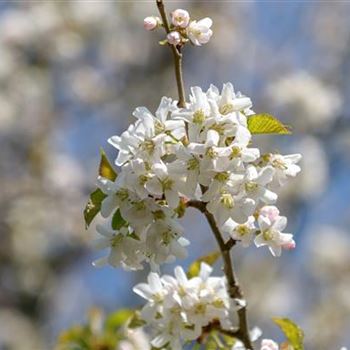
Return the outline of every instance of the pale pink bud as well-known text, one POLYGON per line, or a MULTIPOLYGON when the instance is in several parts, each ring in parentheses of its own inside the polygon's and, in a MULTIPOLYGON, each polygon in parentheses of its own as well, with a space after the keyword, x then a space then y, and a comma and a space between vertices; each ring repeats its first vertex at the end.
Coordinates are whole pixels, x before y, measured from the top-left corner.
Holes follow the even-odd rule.
POLYGON ((296 245, 295 241, 292 238, 292 240, 282 245, 282 248, 286 250, 290 250, 295 249, 296 245))
POLYGON ((269 219, 271 223, 274 222, 279 215, 279 213, 280 213, 278 208, 274 206, 265 206, 261 208, 259 212, 259 215, 261 215, 269 219))
POLYGON ((147 31, 153 30, 157 27, 160 22, 160 19, 157 17, 153 16, 149 16, 144 19, 144 29, 149 30, 147 31))
POLYGON ((167 39, 168 43, 174 45, 178 45, 181 41, 181 37, 180 33, 176 31, 172 31, 167 35, 167 39))
POLYGON ((174 26, 177 26, 182 28, 186 28, 188 25, 190 20, 190 16, 188 12, 185 10, 181 9, 177 9, 171 13, 171 19, 174 26))

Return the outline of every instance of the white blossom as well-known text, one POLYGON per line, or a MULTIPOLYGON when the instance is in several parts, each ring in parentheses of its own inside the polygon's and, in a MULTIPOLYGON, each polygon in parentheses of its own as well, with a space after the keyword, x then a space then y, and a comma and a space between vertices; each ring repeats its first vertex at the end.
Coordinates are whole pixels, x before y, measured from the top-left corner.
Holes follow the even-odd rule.
POLYGON ((279 350, 279 344, 274 341, 270 339, 262 339, 261 343, 260 350, 279 350))
POLYGON ((256 230, 255 225, 255 220, 254 216, 249 216, 247 221, 245 223, 241 224, 240 224, 229 218, 222 227, 222 232, 227 234, 232 238, 241 242, 243 247, 248 247, 253 239, 256 230))
POLYGON ((201 46, 202 44, 206 44, 210 39, 213 33, 211 29, 210 29, 212 25, 212 21, 211 19, 207 17, 198 21, 193 21, 189 24, 188 31, 188 36, 192 43, 197 46, 201 46))
MULTIPOLYGON (((120 135, 109 138, 110 143, 120 151, 115 162, 120 169, 117 178, 113 181, 100 177, 98 183, 101 190, 106 195, 101 204, 101 215, 109 221, 117 209, 125 222, 128 233, 122 235, 118 232, 120 244, 110 251, 116 257, 105 260, 116 266, 120 265, 126 268, 139 268, 144 261, 150 264, 153 271, 158 271, 161 264, 186 257, 188 241, 178 220, 180 204, 192 199, 202 201, 225 235, 241 242, 243 246, 248 246, 254 238, 255 232, 259 233, 255 240, 256 246, 267 245, 275 256, 280 255, 282 249, 292 249, 296 246, 291 234, 281 233, 286 223, 286 218, 279 216, 278 208, 270 205, 275 203, 278 196, 273 190, 275 184, 281 186, 301 170, 297 164, 300 158, 299 154, 285 155, 269 153, 261 156, 258 148, 251 147, 252 136, 248 128, 247 118, 252 114, 252 102, 250 98, 234 91, 232 84, 226 83, 220 92, 213 84, 206 92, 198 87, 191 88, 191 95, 185 108, 179 108, 176 101, 164 96, 154 114, 144 107, 137 107, 133 114, 137 121, 120 135), (135 257, 135 266, 125 258, 123 250, 129 250, 135 248, 131 255, 135 257), (254 217, 258 217, 256 228, 254 217)), ((108 239, 117 234, 108 232, 108 239)), ((101 245, 110 246, 106 240, 101 245)))
POLYGON ((166 275, 162 277, 155 273, 151 273, 148 278, 148 283, 142 283, 135 286, 133 291, 148 301, 141 313, 143 318, 151 328, 154 336, 151 342, 153 346, 161 348, 168 344, 171 349, 181 349, 185 342, 197 339, 202 334, 202 327, 209 325, 213 320, 219 320, 223 328, 232 327, 231 321, 229 319, 229 311, 233 304, 228 295, 226 287, 226 281, 224 277, 211 277, 212 268, 208 265, 202 262, 198 277, 188 278, 182 268, 178 266, 175 270, 175 278, 171 276, 166 275))
POLYGON ((260 233, 255 239, 255 243, 257 247, 259 247, 267 245, 273 256, 280 256, 281 254, 282 248, 289 249, 293 248, 295 243, 294 244, 293 235, 289 233, 284 233, 282 232, 285 228, 287 224, 287 218, 283 216, 278 216, 271 220, 267 217, 263 215, 259 215, 258 222, 260 233))

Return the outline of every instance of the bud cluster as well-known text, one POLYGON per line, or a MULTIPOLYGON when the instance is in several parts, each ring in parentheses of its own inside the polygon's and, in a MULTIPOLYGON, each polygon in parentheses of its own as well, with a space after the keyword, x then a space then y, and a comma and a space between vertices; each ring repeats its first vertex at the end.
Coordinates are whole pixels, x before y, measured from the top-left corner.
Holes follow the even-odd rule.
MULTIPOLYGON (((200 46, 207 43, 210 39, 213 33, 211 29, 212 24, 212 20, 208 17, 198 21, 194 20, 191 20, 190 15, 186 10, 181 9, 177 9, 171 13, 171 23, 169 27, 170 31, 167 35, 166 42, 172 45, 182 45, 189 41, 196 46, 200 46)), ((160 18, 155 16, 149 16, 144 19, 144 28, 147 30, 153 30, 157 28, 162 26, 163 24, 160 18)))

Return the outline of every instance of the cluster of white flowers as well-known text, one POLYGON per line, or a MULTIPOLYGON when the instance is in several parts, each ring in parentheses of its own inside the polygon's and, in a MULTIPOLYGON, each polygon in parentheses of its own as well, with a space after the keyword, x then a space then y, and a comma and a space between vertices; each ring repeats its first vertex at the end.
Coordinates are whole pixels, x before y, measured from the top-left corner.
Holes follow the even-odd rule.
POLYGON ((210 277, 213 268, 203 262, 198 277, 188 278, 181 267, 175 267, 175 278, 169 275, 165 275, 161 277, 156 273, 151 273, 148 277, 148 284, 144 283, 140 283, 134 287, 134 292, 148 301, 142 310, 141 314, 143 318, 152 329, 154 336, 150 344, 157 348, 163 348, 165 345, 174 350, 180 350, 185 342, 194 340, 200 337, 202 333, 202 327, 208 326, 213 321, 220 322, 222 329, 230 329, 232 325, 229 320, 229 314, 239 308, 240 301, 230 299, 227 292, 225 277, 210 277))
MULTIPOLYGON (((262 339, 261 342, 259 350, 279 350, 280 348, 278 344, 274 341, 270 339, 262 339)), ((246 349, 242 342, 237 340, 232 348, 232 350, 246 350, 246 349)), ((288 350, 289 349, 288 345, 287 348, 284 350, 288 350)))
POLYGON ((235 92, 232 85, 227 82, 220 93, 214 85, 205 92, 197 86, 191 89, 190 101, 185 108, 179 108, 176 101, 163 97, 155 115, 144 107, 136 108, 133 114, 137 119, 121 136, 112 136, 108 142, 120 151, 115 164, 121 168, 115 181, 99 178, 99 187, 106 195, 101 208, 102 217, 109 218, 104 225, 98 225, 97 230, 103 237, 97 244, 102 248, 111 247, 111 254, 96 263, 108 262, 114 266, 122 266, 129 269, 141 269, 143 261, 148 261, 155 268, 162 263, 187 256, 185 247, 190 243, 183 237, 183 229, 177 220, 189 200, 199 200, 205 203, 208 211, 212 213, 220 229, 227 235, 247 246, 254 240, 257 247, 267 245, 275 256, 281 255, 281 248, 292 249, 295 245, 292 234, 282 233, 287 221, 272 204, 277 200, 276 188, 284 184, 288 178, 296 175, 301 170, 297 164, 301 155, 260 154, 259 149, 250 147, 251 135, 247 126, 247 118, 253 114, 251 99, 235 92), (122 217, 122 223, 118 230, 111 229, 111 223, 116 216, 122 217))
MULTIPOLYGON (((197 21, 195 20, 191 21, 188 11, 181 9, 177 9, 171 13, 171 24, 170 31, 167 35, 167 42, 172 45, 177 45, 186 43, 189 39, 193 45, 200 46, 207 43, 210 39, 213 33, 211 29, 212 24, 212 20, 208 17, 197 21)), ((155 16, 149 16, 144 19, 144 28, 147 30, 153 30, 157 28, 163 24, 160 18, 155 16)))

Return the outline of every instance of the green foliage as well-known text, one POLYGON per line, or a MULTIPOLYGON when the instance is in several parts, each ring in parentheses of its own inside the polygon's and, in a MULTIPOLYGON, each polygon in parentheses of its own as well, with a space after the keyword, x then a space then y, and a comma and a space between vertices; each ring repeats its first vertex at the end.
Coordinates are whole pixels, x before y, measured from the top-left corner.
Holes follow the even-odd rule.
POLYGON ((134 329, 135 328, 139 328, 145 325, 145 320, 144 322, 141 318, 140 312, 136 310, 136 311, 133 312, 132 317, 129 322, 128 324, 128 328, 134 329))
POLYGON ((121 309, 109 315, 108 316, 105 321, 105 327, 108 329, 114 330, 119 328, 126 324, 133 316, 135 312, 134 310, 126 309, 121 309))
MULTIPOLYGON (((102 202, 106 196, 100 189, 97 189, 90 194, 89 200, 84 210, 85 227, 88 228, 91 223, 95 217, 100 211, 102 202)), ((99 167, 99 175, 112 181, 116 180, 117 174, 115 170, 114 170, 107 157, 103 149, 100 150, 101 156, 99 167)))
POLYGON ((225 335, 223 335, 216 331, 212 331, 208 337, 205 343, 205 349, 208 350, 231 350, 233 345, 235 344, 235 338, 225 335))
POLYGON ((87 324, 82 326, 75 326, 63 332, 59 336, 55 350, 115 350, 118 343, 125 338, 123 332, 123 328, 133 314, 132 310, 123 309, 111 314, 105 319, 101 310, 95 308, 90 311, 87 324))
POLYGON ((257 114, 249 116, 247 121, 248 123, 248 127, 249 131, 253 134, 291 134, 291 131, 277 119, 271 115, 264 113, 260 114, 257 114))
POLYGON ((102 201, 106 198, 107 195, 103 193, 100 189, 96 189, 95 191, 90 194, 90 197, 88 202, 84 210, 84 215, 85 225, 86 229, 87 229, 97 214, 100 212, 101 206, 102 201))
POLYGON ((113 229, 114 230, 118 230, 128 223, 122 218, 119 208, 114 214, 112 218, 112 222, 111 225, 113 229))
POLYGON ((99 175, 112 181, 116 180, 117 174, 116 172, 110 163, 103 149, 102 148, 100 149, 101 157, 99 168, 99 175))
POLYGON ((285 318, 278 318, 274 317, 273 320, 281 329, 282 331, 285 335, 289 343, 293 348, 295 350, 303 350, 304 348, 303 342, 304 340, 304 334, 300 327, 290 320, 291 319, 285 318))
POLYGON ((191 278, 197 276, 198 276, 200 270, 200 266, 202 262, 204 262, 211 266, 216 262, 219 257, 220 257, 221 253, 217 251, 216 251, 204 256, 203 256, 193 262, 190 266, 187 273, 188 277, 191 278))

